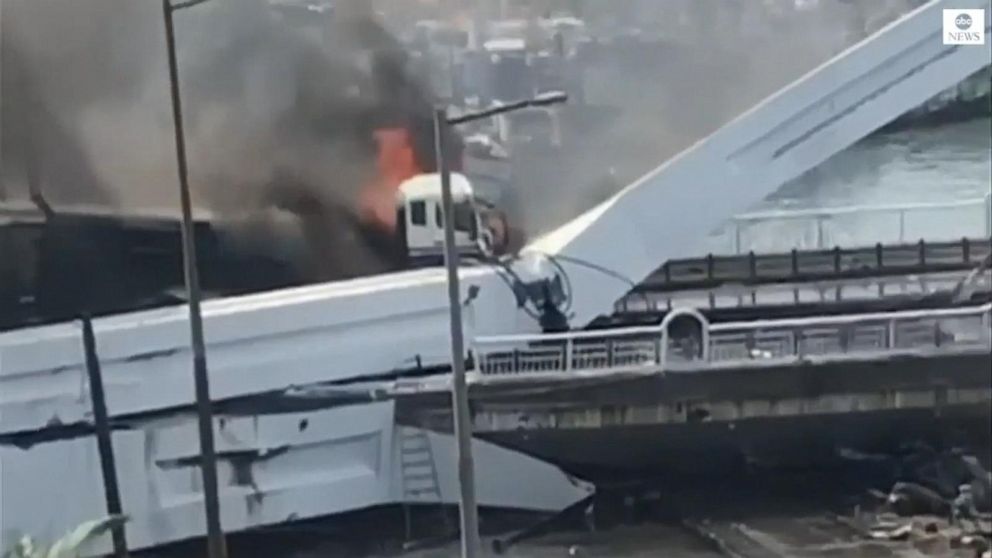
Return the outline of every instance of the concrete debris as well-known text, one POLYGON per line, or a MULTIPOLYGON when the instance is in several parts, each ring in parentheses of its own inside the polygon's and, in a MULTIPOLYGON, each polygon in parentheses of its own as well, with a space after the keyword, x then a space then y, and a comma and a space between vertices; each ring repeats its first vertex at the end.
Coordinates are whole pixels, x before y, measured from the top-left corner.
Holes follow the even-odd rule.
POLYGON ((886 503, 890 509, 900 516, 908 516, 932 514, 932 515, 947 516, 951 510, 950 504, 935 491, 925 486, 910 482, 897 482, 888 496, 886 503))
POLYGON ((976 506, 972 489, 972 485, 966 484, 959 487, 959 494, 952 503, 952 517, 957 521, 964 519, 976 519, 979 514, 976 506))
POLYGON ((957 448, 942 453, 918 443, 913 449, 914 451, 903 459, 900 467, 899 476, 904 479, 926 487, 935 492, 948 501, 952 500, 960 494, 962 486, 969 486, 967 490, 977 509, 981 511, 989 511, 992 506, 992 474, 985 468, 977 457, 957 448))
POLYGON ((933 516, 918 516, 910 518, 902 518, 889 514, 884 514, 876 518, 875 524, 868 528, 867 534, 870 539, 878 541, 907 542, 927 555, 940 549, 969 549, 973 551, 976 558, 992 547, 990 540, 987 521, 972 522, 957 524, 944 518, 933 516))
POLYGON ((913 530, 913 526, 910 524, 903 524, 894 528, 882 527, 880 526, 870 531, 871 538, 878 540, 908 540, 913 530))
POLYGON ((978 458, 958 449, 941 453, 923 445, 918 445, 895 462, 897 478, 903 479, 894 483, 888 494, 874 489, 868 491, 866 507, 876 507, 872 513, 862 513, 863 506, 856 507, 855 519, 860 531, 868 538, 878 541, 905 542, 927 555, 938 555, 950 549, 956 549, 976 558, 987 555, 992 547, 992 520, 990 496, 990 474, 978 458))

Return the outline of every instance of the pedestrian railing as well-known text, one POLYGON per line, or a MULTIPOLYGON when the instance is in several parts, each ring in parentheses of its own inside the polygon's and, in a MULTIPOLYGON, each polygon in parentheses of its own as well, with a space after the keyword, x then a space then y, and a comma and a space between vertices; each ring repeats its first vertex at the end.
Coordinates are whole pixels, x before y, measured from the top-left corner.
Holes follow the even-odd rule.
POLYGON ((934 214, 955 210, 966 210, 972 212, 977 216, 984 215, 984 224, 981 233, 987 237, 992 236, 992 194, 986 194, 983 198, 979 198, 937 203, 922 203, 891 205, 870 205, 820 208, 803 210, 755 212, 736 216, 731 219, 731 229, 733 246, 732 251, 736 254, 746 253, 749 248, 745 240, 747 233, 762 224, 787 222, 806 223, 812 225, 815 231, 813 245, 802 248, 822 249, 829 248, 831 244, 827 230, 830 223, 835 220, 852 217, 870 217, 875 221, 883 220, 887 217, 898 219, 898 234, 894 241, 901 242, 913 242, 921 238, 936 240, 932 231, 922 231, 922 235, 912 233, 907 223, 910 216, 924 214, 934 214))
POLYGON ((768 365, 795 362, 806 359, 875 358, 911 353, 941 354, 973 350, 992 350, 992 304, 959 308, 800 318, 709 324, 697 312, 691 312, 700 327, 687 333, 683 326, 679 335, 669 335, 669 325, 549 334, 480 337, 475 339, 476 371, 484 376, 516 376, 572 373, 655 372, 666 370, 690 370, 739 365, 768 365))
POLYGON ((659 362, 660 342, 659 329, 655 327, 641 327, 604 331, 585 331, 555 334, 500 336, 475 338, 474 351, 478 355, 477 370, 487 374, 515 374, 537 372, 556 372, 574 370, 597 370, 644 365, 654 365, 659 362))

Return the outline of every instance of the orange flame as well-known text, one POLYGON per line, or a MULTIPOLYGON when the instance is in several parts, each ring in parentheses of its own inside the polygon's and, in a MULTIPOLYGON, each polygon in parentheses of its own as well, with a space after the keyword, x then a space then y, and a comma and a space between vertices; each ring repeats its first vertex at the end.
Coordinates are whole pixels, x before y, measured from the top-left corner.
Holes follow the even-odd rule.
POLYGON ((362 216, 366 221, 390 231, 395 231, 397 225, 395 201, 397 192, 401 184, 408 179, 424 172, 417 163, 409 132, 406 128, 388 128, 375 131, 374 136, 378 145, 377 168, 377 177, 363 189, 359 202, 362 216))

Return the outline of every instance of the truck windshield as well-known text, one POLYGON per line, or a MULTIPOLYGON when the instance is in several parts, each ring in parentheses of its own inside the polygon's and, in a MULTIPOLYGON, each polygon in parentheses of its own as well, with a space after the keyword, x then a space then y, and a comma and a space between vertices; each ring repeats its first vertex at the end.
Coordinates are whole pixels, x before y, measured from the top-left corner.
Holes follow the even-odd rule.
MULTIPOLYGON (((477 222, 473 205, 469 202, 461 202, 455 204, 454 212, 455 216, 454 226, 456 231, 469 233, 473 239, 477 234, 477 222)), ((436 207, 435 218, 435 222, 438 227, 443 227, 443 217, 441 207, 439 203, 436 207)))
POLYGON ((460 231, 469 233, 473 239, 477 234, 475 212, 471 203, 465 202, 455 204, 455 228, 460 231))

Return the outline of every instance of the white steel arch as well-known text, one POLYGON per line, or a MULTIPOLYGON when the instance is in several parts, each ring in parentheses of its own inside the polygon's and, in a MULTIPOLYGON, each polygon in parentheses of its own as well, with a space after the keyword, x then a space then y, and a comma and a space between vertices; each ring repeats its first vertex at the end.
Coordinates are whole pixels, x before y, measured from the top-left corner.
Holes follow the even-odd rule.
MULTIPOLYGON (((731 216, 745 211, 778 188, 896 118, 990 64, 992 54, 987 46, 949 46, 942 43, 942 13, 945 8, 985 8, 986 30, 992 11, 989 0, 933 0, 819 67, 588 212, 533 243, 528 248, 543 253, 581 259, 615 271, 637 282, 664 261, 692 256, 703 238, 731 216)), ((606 310, 622 295, 625 286, 590 269, 564 262, 574 287, 575 325, 584 324, 606 310)))

